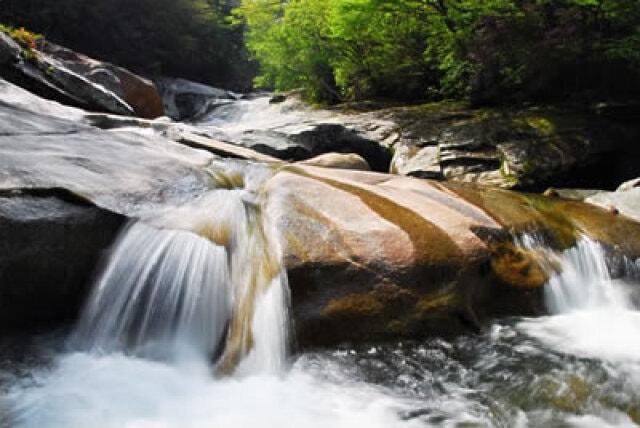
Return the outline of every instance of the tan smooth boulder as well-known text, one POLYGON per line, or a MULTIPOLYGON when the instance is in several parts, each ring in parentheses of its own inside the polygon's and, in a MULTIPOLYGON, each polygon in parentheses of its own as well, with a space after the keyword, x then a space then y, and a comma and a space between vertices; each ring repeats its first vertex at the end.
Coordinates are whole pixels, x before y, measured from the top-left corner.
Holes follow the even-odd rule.
POLYGON ((371 169, 368 163, 362 156, 352 153, 345 154, 341 153, 326 153, 307 160, 301 161, 298 163, 305 165, 316 166, 328 168, 345 169, 355 170, 370 171, 371 169))
POLYGON ((292 305, 299 344, 303 346, 345 341, 359 341, 453 333, 478 328, 487 320, 504 315, 531 315, 544 312, 542 286, 550 274, 539 264, 545 250, 524 251, 513 244, 512 235, 527 231, 535 231, 546 236, 551 246, 561 249, 572 245, 581 232, 607 243, 618 243, 620 250, 634 257, 640 256, 640 245, 627 237, 640 235, 640 224, 579 202, 459 185, 445 185, 431 181, 366 172, 338 170, 298 165, 283 167, 267 183, 267 211, 281 233, 292 294, 292 305))

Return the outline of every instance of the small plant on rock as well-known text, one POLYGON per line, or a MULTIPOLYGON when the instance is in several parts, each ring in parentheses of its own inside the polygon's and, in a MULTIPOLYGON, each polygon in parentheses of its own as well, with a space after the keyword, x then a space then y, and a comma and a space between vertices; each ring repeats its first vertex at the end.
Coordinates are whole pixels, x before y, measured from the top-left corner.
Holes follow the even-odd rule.
POLYGON ((36 56, 37 41, 42 39, 43 36, 25 29, 24 27, 16 28, 0 24, 0 32, 6 33, 20 45, 23 49, 22 53, 24 58, 27 60, 34 60, 36 56))
POLYGON ((42 35, 37 34, 27 30, 23 27, 13 30, 9 35, 24 48, 32 50, 36 49, 37 45, 36 44, 39 39, 42 39, 42 35))

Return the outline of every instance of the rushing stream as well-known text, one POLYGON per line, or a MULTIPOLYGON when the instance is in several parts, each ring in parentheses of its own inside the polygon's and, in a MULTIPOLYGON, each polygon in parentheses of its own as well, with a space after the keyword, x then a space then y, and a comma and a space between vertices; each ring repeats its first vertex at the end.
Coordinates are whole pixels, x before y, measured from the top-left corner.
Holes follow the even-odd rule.
MULTIPOLYGON (((0 380, 3 392, 0 425, 10 427, 285 427, 547 426, 633 426, 640 416, 640 312, 634 311, 632 284, 639 270, 628 260, 622 266, 624 281, 610 277, 605 251, 596 243, 587 239, 549 261, 563 268, 547 285, 547 302, 553 315, 535 319, 509 319, 495 324, 487 332, 447 341, 441 339, 376 346, 344 347, 286 357, 286 324, 278 314, 286 313, 286 281, 275 279, 257 294, 251 322, 255 350, 243 355, 232 375, 216 373, 214 358, 225 350, 223 336, 232 323, 232 308, 238 295, 234 290, 252 270, 244 266, 240 279, 234 278, 233 245, 219 246, 188 232, 161 230, 142 224, 133 224, 125 231, 97 284, 82 318, 72 335, 56 334, 7 345, 0 380)), ((521 245, 536 245, 530 238, 521 245)))
MULTIPOLYGON (((318 427, 375 428, 442 426, 549 427, 627 427, 640 422, 640 313, 638 309, 640 267, 630 260, 612 260, 601 245, 584 237, 560 255, 544 249, 544 243, 528 235, 519 239, 519 246, 543 248, 552 277, 545 289, 549 316, 532 319, 501 319, 481 333, 449 340, 439 339, 378 345, 343 346, 303 353, 291 353, 288 284, 277 237, 261 209, 261 193, 248 177, 239 178, 231 173, 213 177, 221 186, 182 206, 172 207, 127 226, 108 257, 77 324, 68 331, 0 340, 0 428, 85 428, 318 427)), ((264 98, 221 109, 228 117, 220 123, 203 118, 212 133, 243 134, 244 116, 268 102, 264 98)), ((292 112, 281 111, 282 126, 288 126, 292 112)), ((264 125, 267 137, 277 131, 264 125)))

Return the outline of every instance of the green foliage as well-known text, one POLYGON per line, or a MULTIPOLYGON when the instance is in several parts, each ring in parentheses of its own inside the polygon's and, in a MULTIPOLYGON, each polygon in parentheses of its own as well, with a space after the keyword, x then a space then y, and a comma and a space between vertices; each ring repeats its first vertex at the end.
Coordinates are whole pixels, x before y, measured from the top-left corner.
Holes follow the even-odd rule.
POLYGON ((245 20, 248 28, 246 37, 248 46, 260 60, 262 73, 256 78, 256 84, 263 87, 270 87, 281 90, 301 87, 307 90, 308 94, 315 99, 331 99, 335 97, 335 84, 330 63, 332 47, 328 36, 327 9, 322 1, 312 0, 296 0, 286 4, 271 0, 250 0, 244 2, 234 13, 245 20))
POLYGON ((37 41, 43 38, 43 36, 25 29, 24 27, 16 28, 0 24, 0 32, 3 32, 7 34, 19 44, 26 49, 32 50, 36 48, 37 41))
MULTIPOLYGON (((637 81, 640 76, 640 8, 636 0, 274 0, 244 0, 235 12, 236 17, 247 24, 246 40, 250 50, 262 67, 256 84, 281 90, 303 87, 311 98, 324 101, 380 97, 435 99, 470 96, 478 102, 489 102, 536 99, 594 98, 619 98, 629 94, 629 87, 621 88, 620 81, 637 81)), ((640 86, 636 85, 633 94, 640 95, 640 86)))
MULTIPOLYGON (((311 99, 328 102, 369 98, 424 99, 471 98, 477 105, 500 102, 573 100, 579 101, 640 99, 640 0, 242 0, 232 14, 236 0, 21 0, 1 0, 0 21, 46 33, 48 39, 96 57, 117 63, 144 74, 178 76, 244 90, 256 74, 254 58, 261 68, 254 82, 261 87, 282 90, 302 88, 311 99)), ((22 46, 33 43, 25 33, 22 46)))
POLYGON ((35 61, 37 58, 36 46, 37 48, 37 41, 43 39, 43 36, 25 29, 24 27, 16 28, 2 24, 0 24, 0 31, 8 35, 22 47, 22 51, 21 53, 23 58, 28 61, 35 61))

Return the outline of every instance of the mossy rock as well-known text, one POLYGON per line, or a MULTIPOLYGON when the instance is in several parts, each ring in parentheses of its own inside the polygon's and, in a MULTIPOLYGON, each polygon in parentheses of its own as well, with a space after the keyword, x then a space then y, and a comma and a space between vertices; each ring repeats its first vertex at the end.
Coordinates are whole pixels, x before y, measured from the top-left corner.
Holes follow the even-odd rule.
POLYGON ((579 376, 573 374, 563 379, 546 379, 538 388, 537 393, 542 401, 553 408, 564 412, 575 413, 580 413, 594 396, 595 390, 593 385, 579 376))
MULTIPOLYGON (((444 177, 449 181, 485 184, 509 189, 538 190, 546 186, 566 186, 575 182, 603 186, 618 179, 613 176, 608 180, 590 169, 597 170, 611 158, 615 162, 627 165, 634 159, 640 162, 640 156, 633 146, 640 132, 638 127, 620 124, 584 110, 548 106, 510 109, 502 108, 473 109, 463 103, 442 102, 388 110, 385 115, 397 123, 403 134, 396 146, 404 149, 397 161, 403 164, 411 163, 412 168, 405 170, 392 163, 392 170, 421 177, 419 157, 412 163, 412 151, 406 149, 415 146, 420 149, 425 142, 438 146, 443 155, 439 163, 444 177), (486 154, 496 152, 496 157, 486 160, 486 154)), ((425 177, 436 178, 425 172, 433 170, 433 165, 424 164, 425 177)), ((628 167, 620 168, 620 181, 630 178, 623 175, 628 167)))

